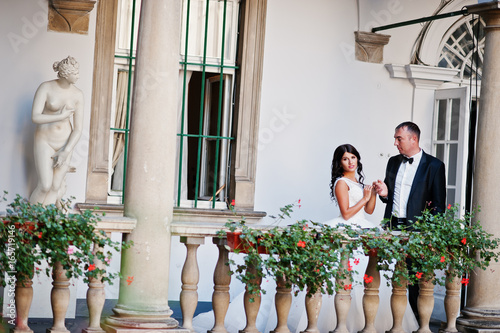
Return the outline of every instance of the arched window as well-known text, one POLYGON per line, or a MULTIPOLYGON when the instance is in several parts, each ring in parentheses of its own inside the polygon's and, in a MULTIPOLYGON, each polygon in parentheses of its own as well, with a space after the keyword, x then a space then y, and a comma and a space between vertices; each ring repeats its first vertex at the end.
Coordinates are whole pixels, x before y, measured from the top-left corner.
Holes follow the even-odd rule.
POLYGON ((485 41, 484 28, 485 24, 484 21, 476 16, 470 15, 459 21, 450 27, 443 37, 441 45, 441 51, 438 63, 439 67, 456 69, 460 69, 460 79, 467 79, 471 78, 476 79, 476 72, 478 81, 482 75, 482 67, 484 55, 484 45, 485 41))

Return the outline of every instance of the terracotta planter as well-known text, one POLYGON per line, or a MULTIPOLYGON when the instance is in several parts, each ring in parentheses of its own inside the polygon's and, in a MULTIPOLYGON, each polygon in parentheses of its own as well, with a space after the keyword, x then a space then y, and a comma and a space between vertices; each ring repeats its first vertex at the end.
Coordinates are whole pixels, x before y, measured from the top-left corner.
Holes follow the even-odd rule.
MULTIPOLYGON (((231 250, 231 251, 238 250, 240 254, 241 253, 248 253, 248 249, 256 246, 253 244, 241 239, 240 237, 242 233, 240 232, 227 232, 226 234, 227 240, 227 244, 231 250)), ((258 245, 257 248, 258 253, 263 254, 268 254, 268 253, 267 249, 263 246, 258 245)))
MULTIPOLYGON (((34 222, 29 221, 22 224, 19 222, 12 222, 5 220, 3 221, 4 225, 14 224, 12 225, 14 225, 16 229, 20 229, 25 230, 28 234, 33 235, 33 240, 36 241, 40 238, 38 234, 35 233, 36 225, 34 222)), ((28 243, 28 240, 24 240, 25 243, 28 243)))

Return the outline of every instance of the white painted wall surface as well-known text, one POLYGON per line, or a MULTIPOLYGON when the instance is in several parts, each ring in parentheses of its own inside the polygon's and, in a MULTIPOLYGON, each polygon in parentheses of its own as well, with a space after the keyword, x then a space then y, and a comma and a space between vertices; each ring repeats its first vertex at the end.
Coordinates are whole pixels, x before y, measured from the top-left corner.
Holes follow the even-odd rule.
MULTIPOLYGON (((76 167, 76 173, 67 175, 67 188, 66 197, 75 196, 75 202, 84 202, 85 192, 89 129, 95 31, 95 9, 91 14, 88 35, 83 35, 53 32, 47 31, 48 0, 1 0, 0 5, 0 48, 1 52, 0 71, 0 101, 1 109, 0 134, 2 138, 0 142, 0 156, 2 156, 2 165, 0 175, 0 191, 8 190, 10 200, 17 193, 25 197, 29 196, 37 181, 33 158, 33 134, 35 126, 31 123, 31 107, 36 88, 44 81, 55 79, 57 75, 52 68, 52 64, 70 55, 76 58, 80 65, 80 79, 76 84, 83 92, 85 100, 85 124, 82 136, 74 151, 72 165, 76 167)), ((51 279, 42 278, 34 281, 34 298, 29 317, 51 317, 50 299, 51 279)), ((71 301, 67 317, 74 317, 75 309, 75 302, 71 301)), ((71 298, 76 299, 77 290, 76 286, 71 286, 71 298)), ((0 210, 4 210, 3 205, 0 210)))

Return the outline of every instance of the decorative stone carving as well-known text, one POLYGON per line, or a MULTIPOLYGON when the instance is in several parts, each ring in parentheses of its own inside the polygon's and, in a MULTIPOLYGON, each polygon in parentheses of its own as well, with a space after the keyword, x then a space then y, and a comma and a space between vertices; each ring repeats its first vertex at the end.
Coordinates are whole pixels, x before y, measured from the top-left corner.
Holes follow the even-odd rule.
POLYGON ((49 3, 48 26, 48 30, 53 31, 86 34, 88 33, 89 19, 89 15, 93 8, 96 2, 95 0, 50 0, 49 3))
POLYGON ((382 63, 383 59, 383 48, 389 41, 391 35, 386 35, 368 32, 355 31, 355 54, 356 60, 367 62, 376 63, 382 63))

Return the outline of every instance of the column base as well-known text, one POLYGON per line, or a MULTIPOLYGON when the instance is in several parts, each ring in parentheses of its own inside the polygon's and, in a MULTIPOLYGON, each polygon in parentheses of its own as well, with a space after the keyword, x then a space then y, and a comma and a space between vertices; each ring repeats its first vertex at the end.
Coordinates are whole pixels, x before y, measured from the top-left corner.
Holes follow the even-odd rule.
POLYGON ((466 308, 462 310, 462 316, 457 319, 457 328, 460 332, 467 333, 483 333, 500 332, 500 310, 485 309, 471 308, 466 308))
POLYGON ((65 328, 52 328, 46 329, 46 333, 72 333, 64 327, 65 328))
POLYGON ((164 329, 139 328, 133 328, 117 327, 110 325, 106 324, 102 326, 104 326, 105 332, 110 333, 134 333, 145 332, 152 333, 150 332, 159 333, 191 333, 191 331, 187 329, 182 328, 164 329))
POLYGON ((101 328, 92 328, 88 327, 90 328, 86 328, 82 330, 82 333, 105 333, 105 331, 101 328))
MULTIPOLYGON (((143 318, 135 317, 121 318, 113 316, 107 318, 103 324, 102 323, 102 328, 107 332, 117 333, 134 332, 144 330, 149 330, 157 332, 171 332, 174 328, 174 330, 179 328, 179 323, 173 318, 153 320, 149 318, 143 318)), ((189 330, 181 329, 180 328, 179 332, 189 332, 189 330)))
POLYGON ((35 332, 28 327, 27 329, 20 329, 12 328, 10 329, 10 333, 33 333, 35 332))

